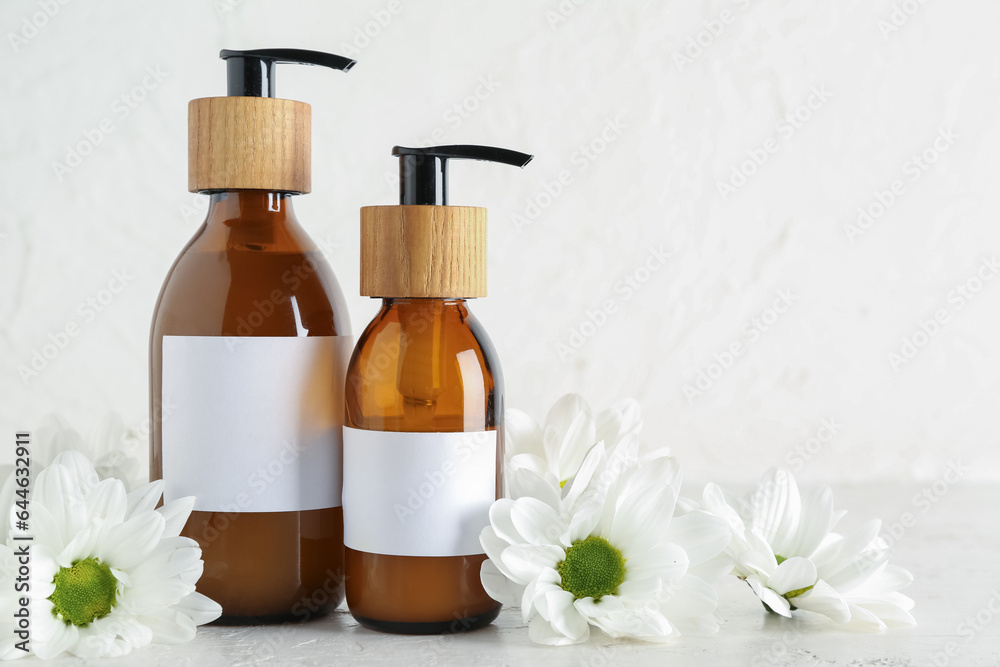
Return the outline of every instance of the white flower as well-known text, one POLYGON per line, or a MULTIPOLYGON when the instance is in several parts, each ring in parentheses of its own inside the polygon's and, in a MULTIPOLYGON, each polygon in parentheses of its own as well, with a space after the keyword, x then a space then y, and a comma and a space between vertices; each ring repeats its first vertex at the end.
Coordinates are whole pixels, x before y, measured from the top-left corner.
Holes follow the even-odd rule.
POLYGON ((505 412, 505 438, 506 456, 512 469, 526 468, 551 482, 564 486, 578 471, 586 455, 596 443, 603 442, 610 454, 626 435, 640 432, 642 425, 640 407, 634 399, 625 399, 594 416, 587 402, 577 394, 568 394, 559 399, 548 412, 543 426, 539 426, 527 413, 512 409, 505 412))
MULTIPOLYGON (((197 626, 219 618, 222 607, 194 590, 202 571, 201 550, 193 540, 178 536, 193 508, 193 498, 180 499, 154 509, 162 494, 162 481, 152 482, 127 494, 121 479, 100 479, 92 463, 81 452, 71 451, 58 455, 53 464, 38 474, 28 503, 29 531, 11 530, 6 545, 0 546, 0 587, 13 587, 3 563, 10 563, 11 554, 22 545, 30 544, 31 589, 30 593, 31 629, 30 648, 37 657, 48 659, 67 651, 81 657, 120 656, 151 642, 178 643, 193 639, 197 626), (32 535, 32 542, 13 541, 17 535, 32 535)), ((7 644, 0 645, 4 657, 11 657, 7 644)), ((5 608, 0 613, 10 619, 14 610, 5 608)))
POLYGON ((764 476, 760 485, 741 502, 713 483, 707 486, 703 496, 704 508, 725 520, 730 526, 732 537, 727 551, 735 560, 734 574, 746 581, 768 609, 787 617, 795 609, 811 610, 857 628, 882 631, 889 625, 911 625, 916 623, 909 613, 914 601, 897 591, 911 583, 912 575, 902 568, 888 563, 892 551, 878 535, 881 523, 875 519, 844 535, 832 531, 845 512, 834 512, 832 491, 825 485, 803 499, 792 474, 785 469, 773 469, 764 476))
POLYGON ((629 636, 651 641, 665 641, 683 632, 715 632, 716 595, 710 584, 701 578, 699 568, 717 556, 729 541, 729 528, 718 518, 700 511, 673 518, 681 472, 674 459, 659 456, 639 464, 636 439, 633 435, 608 454, 603 444, 594 445, 563 493, 529 469, 516 470, 511 481, 512 499, 499 499, 490 510, 491 525, 482 530, 481 541, 489 558, 482 566, 482 583, 491 596, 503 603, 520 607, 532 641, 560 646, 586 641, 592 624, 613 637, 629 636))

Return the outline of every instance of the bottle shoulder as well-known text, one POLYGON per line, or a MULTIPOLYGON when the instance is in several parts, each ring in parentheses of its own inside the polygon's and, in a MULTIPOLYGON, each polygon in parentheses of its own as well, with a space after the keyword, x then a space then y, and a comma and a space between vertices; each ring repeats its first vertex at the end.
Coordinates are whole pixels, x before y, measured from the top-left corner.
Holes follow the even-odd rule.
POLYGON ((496 350, 484 326, 471 312, 465 309, 460 313, 440 315, 427 308, 400 312, 383 306, 359 336, 352 364, 364 365, 389 358, 407 360, 417 364, 423 363, 429 365, 437 363, 443 358, 453 358, 473 352, 484 368, 499 370, 499 362, 496 350))
POLYGON ((225 250, 201 249, 193 239, 175 260, 164 281, 154 313, 152 333, 187 335, 350 335, 348 310, 339 282, 324 255, 317 250, 276 251, 235 248, 225 250))
POLYGON ((446 428, 442 430, 473 430, 494 425, 501 420, 502 376, 496 351, 481 323, 464 307, 441 308, 430 300, 423 304, 411 305, 405 308, 383 307, 360 336, 347 371, 348 412, 361 423, 371 425, 370 419, 402 419, 401 430, 435 430, 435 424, 460 420, 460 428, 446 428))

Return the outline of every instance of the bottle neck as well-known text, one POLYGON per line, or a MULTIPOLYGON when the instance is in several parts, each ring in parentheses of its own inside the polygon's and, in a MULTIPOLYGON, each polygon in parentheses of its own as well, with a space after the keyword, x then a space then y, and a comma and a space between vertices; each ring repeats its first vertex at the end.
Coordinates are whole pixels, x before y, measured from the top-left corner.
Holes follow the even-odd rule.
POLYGON ((405 324, 439 318, 456 318, 463 319, 469 315, 467 300, 463 298, 420 298, 398 297, 396 298, 382 298, 382 307, 384 311, 392 311, 397 313, 401 322, 405 324))
POLYGON ((297 222, 292 204, 292 194, 285 192, 254 190, 233 190, 231 191, 217 191, 209 193, 209 208, 206 220, 209 224, 218 223, 231 225, 253 221, 269 221, 275 223, 290 221, 297 222))
POLYGON ((300 227, 292 205, 292 194, 285 192, 254 190, 234 190, 230 191, 218 191, 210 193, 209 207, 205 222, 209 236, 224 238, 227 248, 244 248, 258 250, 270 249, 283 238, 300 235, 300 227))
POLYGON ((423 414, 427 411, 434 412, 438 397, 447 390, 449 369, 453 359, 447 358, 446 353, 455 343, 451 340, 461 336, 460 332, 468 326, 467 320, 471 317, 464 298, 384 298, 382 316, 399 322, 400 329, 399 380, 399 391, 412 415, 423 414))

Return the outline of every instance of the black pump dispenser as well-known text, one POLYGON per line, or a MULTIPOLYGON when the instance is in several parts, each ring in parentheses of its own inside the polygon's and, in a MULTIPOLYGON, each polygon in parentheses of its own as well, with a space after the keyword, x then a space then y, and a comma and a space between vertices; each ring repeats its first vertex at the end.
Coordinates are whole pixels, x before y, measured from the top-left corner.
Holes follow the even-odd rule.
POLYGON ((233 97, 275 97, 275 65, 281 63, 301 64, 323 66, 344 71, 350 70, 357 62, 352 59, 333 54, 311 50, 278 48, 276 49, 236 50, 223 49, 220 53, 220 58, 227 61, 227 95, 233 97))
POLYGON ((532 159, 532 155, 501 148, 477 145, 448 145, 420 148, 393 147, 392 155, 400 158, 400 205, 448 205, 448 183, 447 160, 452 159, 469 159, 501 163, 524 168, 532 159))

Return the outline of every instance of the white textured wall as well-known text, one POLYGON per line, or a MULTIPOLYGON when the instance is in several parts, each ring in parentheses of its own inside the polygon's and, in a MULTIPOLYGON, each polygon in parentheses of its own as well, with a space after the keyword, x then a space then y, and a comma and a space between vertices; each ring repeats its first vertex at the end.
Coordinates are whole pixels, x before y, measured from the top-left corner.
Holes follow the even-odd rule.
POLYGON ((767 466, 787 462, 807 477, 841 480, 894 477, 935 478, 956 457, 981 477, 999 479, 1000 278, 976 283, 1000 254, 998 199, 1000 136, 1000 4, 986 0, 846 0, 730 0, 627 3, 575 2, 287 2, 252 0, 133 2, 10 0, 0 5, 0 202, 0 365, 0 427, 8 434, 58 410, 85 429, 111 408, 139 426, 147 411, 147 337, 151 313, 164 273, 202 218, 203 199, 186 193, 186 102, 226 92, 219 48, 298 47, 340 52, 355 41, 358 66, 349 75, 287 66, 279 74, 279 94, 313 104, 314 193, 295 203, 306 228, 324 245, 347 293, 356 332, 370 319, 376 304, 357 296, 359 206, 394 201, 392 144, 481 142, 531 151, 537 158, 525 171, 482 164, 454 165, 452 202, 490 207, 490 298, 473 305, 500 349, 510 403, 539 415, 562 393, 577 389, 599 408, 624 395, 637 396, 646 411, 646 438, 672 444, 692 478, 755 478, 767 466), (22 382, 16 369, 70 323, 79 331, 37 377, 22 382), (888 358, 937 314, 945 322, 896 370, 888 358), (101 141, 70 173, 56 174, 53 166, 89 134, 101 141), (835 423, 833 439, 804 457, 790 458, 828 419, 835 423), (849 230, 860 207, 878 208, 896 182, 894 200, 866 229, 849 230), (100 296, 118 271, 128 282, 98 313, 79 305, 100 296), (736 342, 741 352, 727 369, 709 366, 736 342), (153 90, 132 92, 152 69, 164 77, 153 90), (767 310, 783 293, 792 304, 776 316, 767 310), (704 369, 701 396, 684 396, 704 369), (955 288, 980 289, 967 300, 955 288), (933 165, 912 161, 926 151, 933 165))

